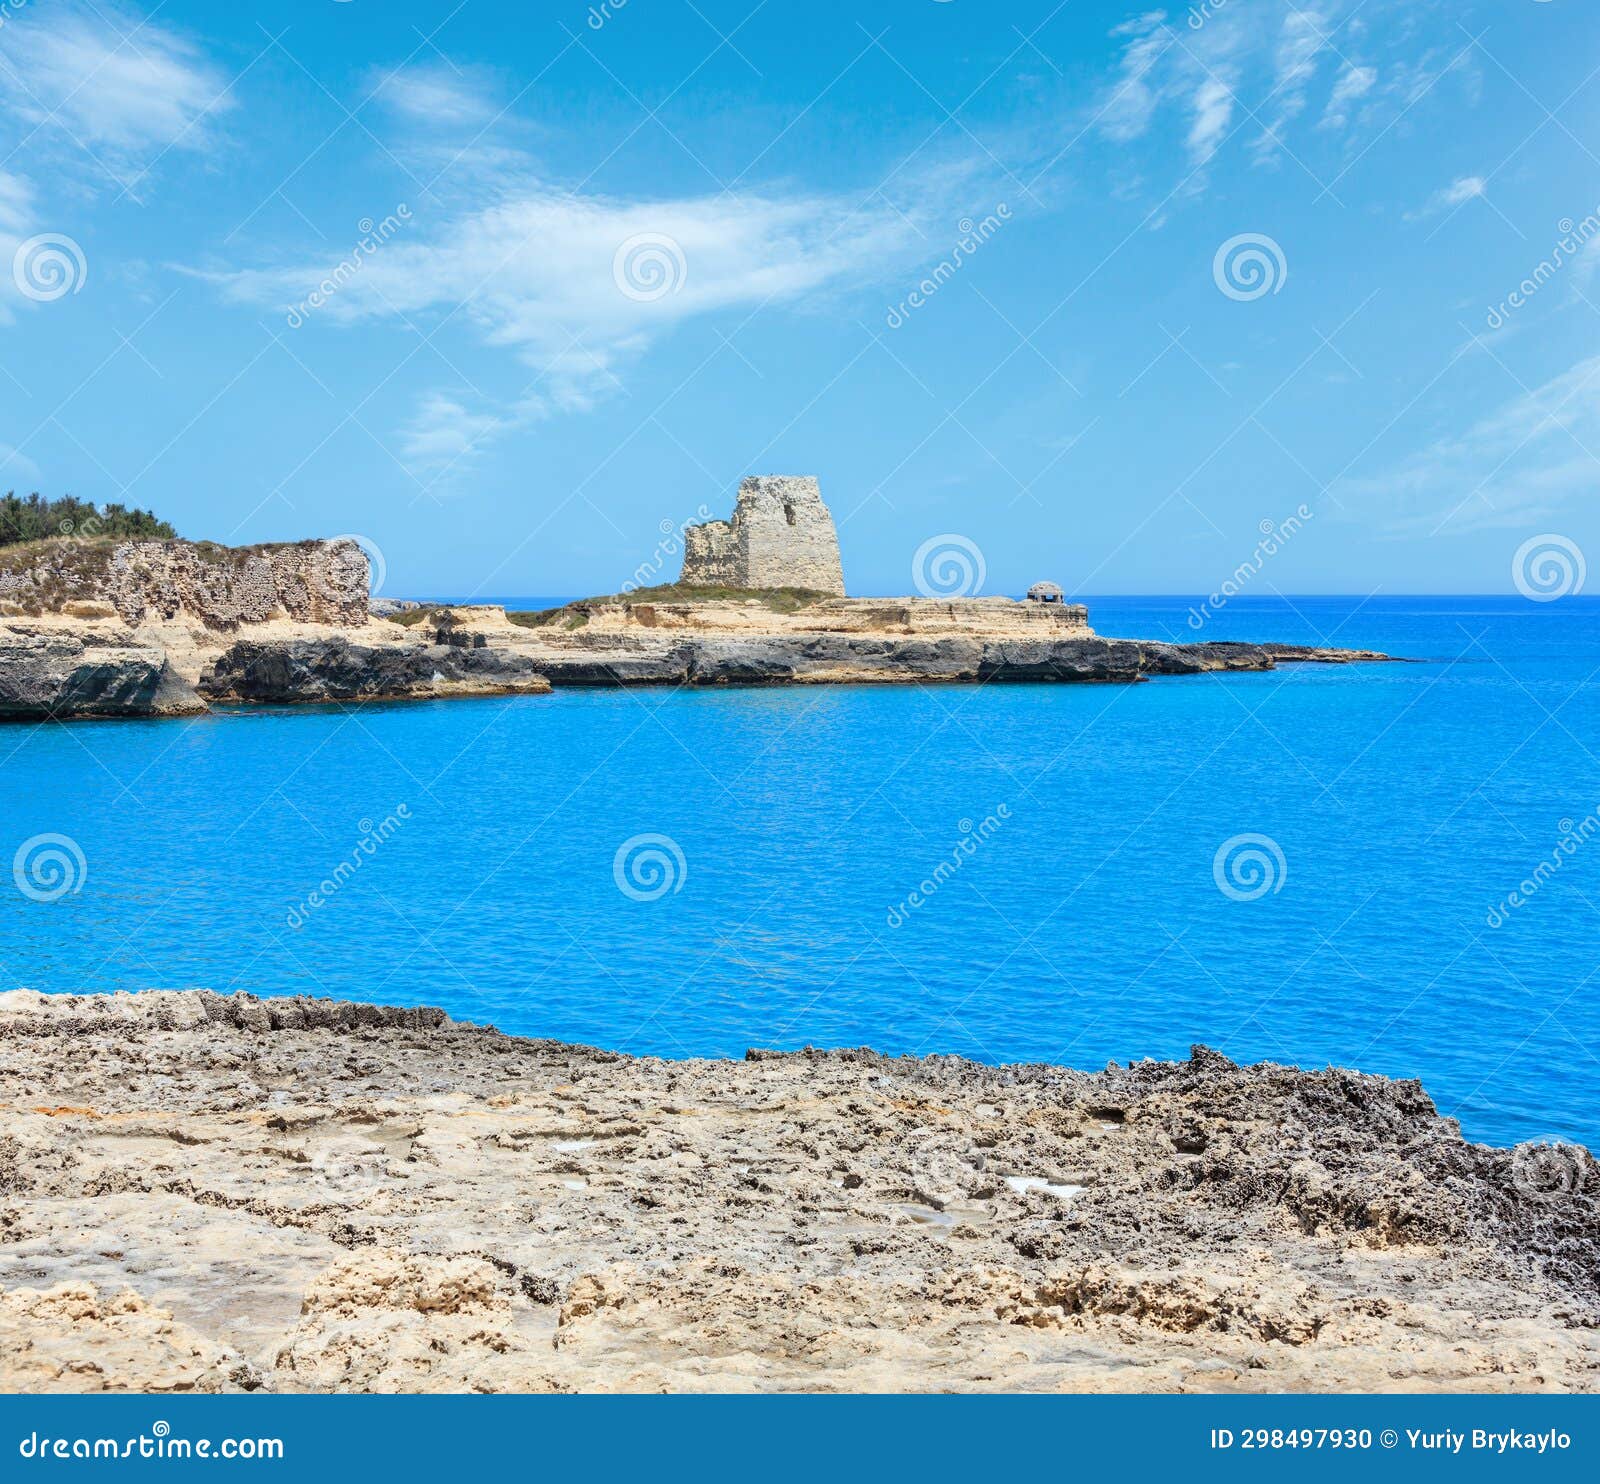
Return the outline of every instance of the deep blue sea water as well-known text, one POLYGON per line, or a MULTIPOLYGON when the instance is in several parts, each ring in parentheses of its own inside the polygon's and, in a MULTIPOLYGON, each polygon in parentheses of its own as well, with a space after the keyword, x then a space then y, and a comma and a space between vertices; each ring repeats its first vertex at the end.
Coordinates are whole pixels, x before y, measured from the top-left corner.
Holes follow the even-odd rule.
MULTIPOLYGON (((1382 648, 1426 663, 1167 679, 1132 687, 987 686, 557 693, 554 697, 215 714, 197 719, 0 729, 0 872, 33 836, 66 835, 83 855, 78 890, 36 901, 0 874, 0 985, 53 991, 195 986, 438 1005, 506 1029, 676 1057, 811 1043, 1099 1066, 1109 1059, 1182 1056, 1198 1040, 1234 1056, 1416 1076, 1473 1137, 1503 1143, 1544 1136, 1600 1141, 1600 832, 1600 689, 1600 601, 1394 598, 1233 601, 1205 633, 1382 648), (618 888, 616 852, 639 835, 658 835, 676 888, 644 901, 618 888), (1218 888, 1216 852, 1238 835, 1267 836, 1261 857, 1276 886, 1247 901, 1218 888), (1520 908, 1507 896, 1554 858, 1520 908)), ((1091 622, 1107 635, 1190 637, 1187 599, 1091 600, 1091 622)))

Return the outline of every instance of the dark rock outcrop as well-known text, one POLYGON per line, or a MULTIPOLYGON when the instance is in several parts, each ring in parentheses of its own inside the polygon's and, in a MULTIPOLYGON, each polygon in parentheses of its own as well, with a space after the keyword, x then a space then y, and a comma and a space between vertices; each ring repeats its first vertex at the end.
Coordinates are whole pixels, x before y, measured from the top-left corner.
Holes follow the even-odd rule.
POLYGON ((204 709, 198 698, 169 668, 161 648, 97 645, 69 635, 17 635, 0 637, 0 718, 33 720, 171 714, 204 709))
POLYGON ((676 635, 671 638, 628 640, 616 635, 583 635, 538 652, 537 666, 557 687, 666 684, 707 686, 839 682, 991 682, 1133 683, 1152 675, 1182 675, 1224 670, 1266 671, 1286 662, 1338 663, 1389 658, 1377 653, 1235 643, 1184 645, 1093 637, 1058 638, 931 636, 899 637, 824 633, 770 635, 676 635))
POLYGON ((422 697, 451 694, 486 694, 548 691, 549 685, 532 660, 511 650, 435 645, 403 647, 357 644, 339 634, 324 638, 274 641, 238 640, 203 672, 198 689, 208 700, 254 703, 287 703, 422 697))

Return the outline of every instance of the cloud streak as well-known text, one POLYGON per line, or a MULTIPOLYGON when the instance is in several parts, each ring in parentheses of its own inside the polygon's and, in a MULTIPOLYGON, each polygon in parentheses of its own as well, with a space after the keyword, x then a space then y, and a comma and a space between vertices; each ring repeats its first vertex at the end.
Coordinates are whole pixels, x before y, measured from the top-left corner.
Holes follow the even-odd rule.
POLYGON ((1354 516, 1381 511, 1386 528, 1393 536, 1516 526, 1533 517, 1550 515, 1580 499, 1592 500, 1600 465, 1600 357, 1585 358, 1538 387, 1512 398, 1459 434, 1439 439, 1374 476, 1340 482, 1332 491, 1354 516))
MULTIPOLYGON (((522 183, 491 204, 443 219, 426 239, 420 227, 381 247, 319 312, 319 321, 343 326, 390 318, 456 320, 541 373, 541 394, 554 408, 581 408, 618 385, 618 373, 657 341, 688 321, 724 312, 809 303, 820 295, 884 280, 908 268, 936 237, 935 216, 949 214, 946 176, 892 206, 881 200, 868 208, 849 196, 763 192, 644 201, 572 194, 541 183, 522 183)), ((325 262, 310 260, 287 267, 206 273, 229 300, 281 310, 300 301, 330 270, 325 262)))
POLYGON ((1436 49, 1415 56, 1413 27, 1402 23, 1383 34, 1352 0, 1286 5, 1276 0, 1229 0, 1207 7, 1190 7, 1188 23, 1163 11, 1145 12, 1109 32, 1120 47, 1115 69, 1098 90, 1089 123, 1106 141, 1130 147, 1160 132, 1164 119, 1186 119, 1186 149, 1192 178, 1184 193, 1193 197, 1204 189, 1207 170, 1232 131, 1255 125, 1245 149, 1253 165, 1272 166, 1290 149, 1299 155, 1309 147, 1302 138, 1329 140, 1374 132, 1420 98, 1449 70, 1472 71, 1460 54, 1436 49), (1382 52, 1383 67, 1360 57, 1362 51, 1382 52))
POLYGON ((11 115, 29 127, 28 139, 59 148, 65 146, 70 157, 125 189, 136 183, 155 156, 173 148, 199 152, 212 144, 211 120, 232 106, 225 79, 192 43, 174 31, 113 7, 64 4, 48 8, 33 6, 11 18, 0 31, 0 96, 11 115))

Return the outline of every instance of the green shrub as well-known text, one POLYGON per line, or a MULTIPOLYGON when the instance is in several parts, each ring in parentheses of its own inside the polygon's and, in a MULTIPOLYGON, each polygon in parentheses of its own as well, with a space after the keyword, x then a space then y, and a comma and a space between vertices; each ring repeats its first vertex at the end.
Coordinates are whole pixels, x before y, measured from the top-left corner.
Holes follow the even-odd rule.
POLYGON ((0 547, 66 537, 91 538, 176 539, 176 529, 147 510, 131 509, 117 502, 102 507, 67 495, 57 500, 44 499, 36 491, 25 500, 10 492, 0 500, 0 547))

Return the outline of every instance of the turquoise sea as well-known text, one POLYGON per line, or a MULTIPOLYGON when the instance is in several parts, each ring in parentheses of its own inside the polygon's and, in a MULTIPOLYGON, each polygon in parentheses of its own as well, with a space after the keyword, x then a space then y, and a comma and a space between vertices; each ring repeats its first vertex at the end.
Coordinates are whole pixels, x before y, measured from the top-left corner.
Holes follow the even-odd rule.
MULTIPOLYGON (((0 899, 0 985, 56 991, 195 986, 437 1005, 504 1029, 668 1056, 741 1054, 747 1046, 850 1045, 1095 1067, 1110 1059, 1175 1058, 1202 1041, 1232 1056, 1417 1076, 1473 1138, 1600 1138, 1600 601, 1381 597, 1236 600, 1205 624, 1205 634, 1382 648, 1424 663, 1169 679, 1132 687, 988 686, 555 693, 554 697, 222 713, 200 719, 7 727, 0 736, 0 899)), ((1091 600, 1091 622, 1106 635, 1191 638, 1189 598, 1091 600)))

